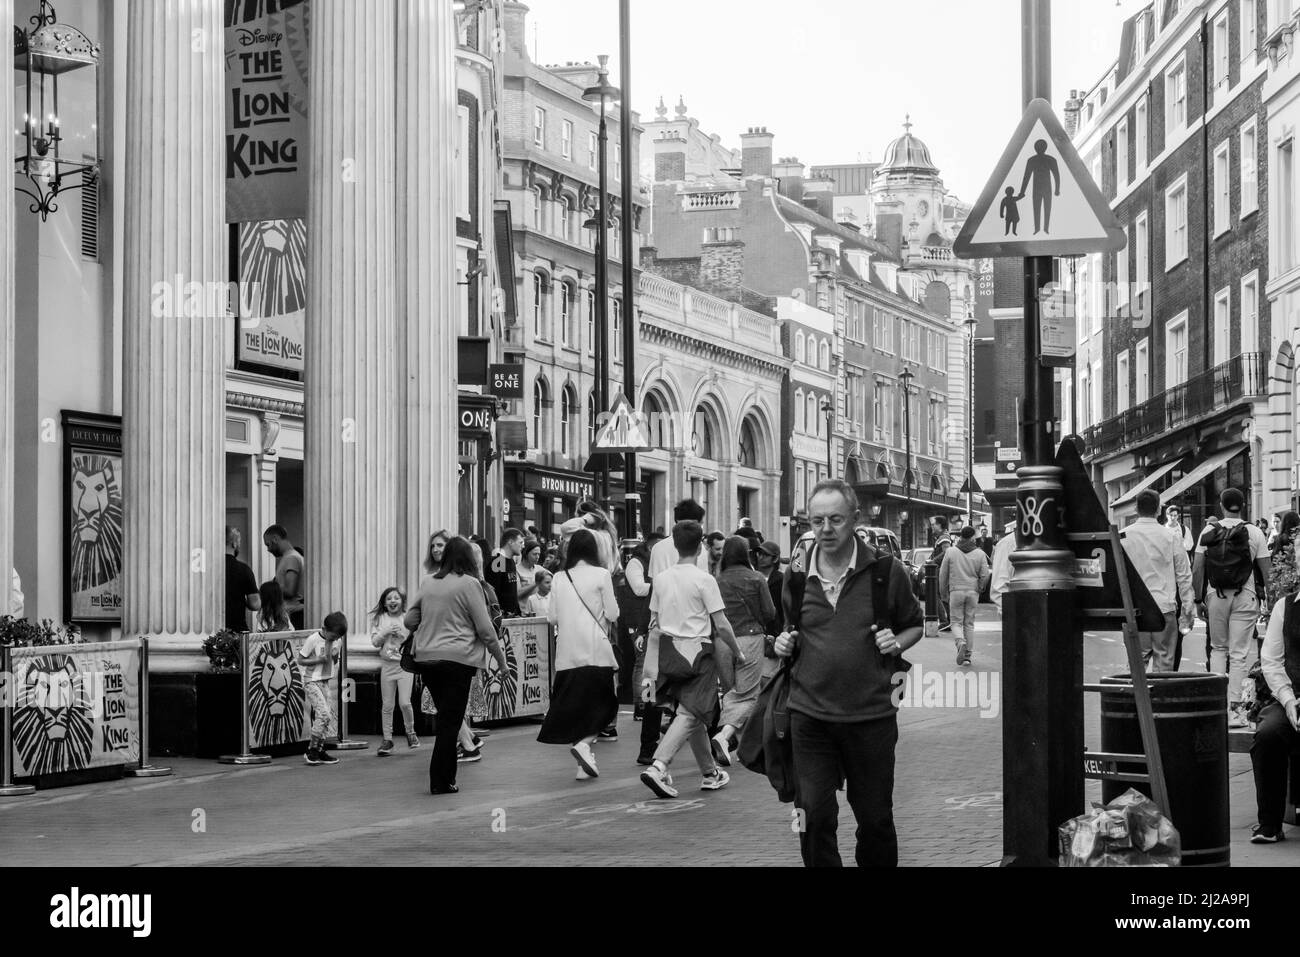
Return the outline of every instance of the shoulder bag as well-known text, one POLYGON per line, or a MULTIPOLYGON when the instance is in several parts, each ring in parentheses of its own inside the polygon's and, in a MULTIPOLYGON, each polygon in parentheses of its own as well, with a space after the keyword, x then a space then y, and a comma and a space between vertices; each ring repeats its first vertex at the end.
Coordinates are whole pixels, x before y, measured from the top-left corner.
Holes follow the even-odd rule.
POLYGON ((609 642, 614 646, 615 642, 612 630, 616 625, 601 616, 597 616, 586 602, 571 576, 569 571, 565 569, 565 574, 581 604, 602 631, 609 642))

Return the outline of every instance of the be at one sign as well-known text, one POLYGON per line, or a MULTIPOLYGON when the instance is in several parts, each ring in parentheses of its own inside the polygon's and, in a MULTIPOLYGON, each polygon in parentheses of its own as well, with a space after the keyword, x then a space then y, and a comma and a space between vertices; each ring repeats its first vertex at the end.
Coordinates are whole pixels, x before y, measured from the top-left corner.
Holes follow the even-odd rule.
POLYGON ((508 399, 524 399, 523 386, 523 364, 515 364, 491 364, 490 369, 490 388, 491 394, 499 398, 508 399))

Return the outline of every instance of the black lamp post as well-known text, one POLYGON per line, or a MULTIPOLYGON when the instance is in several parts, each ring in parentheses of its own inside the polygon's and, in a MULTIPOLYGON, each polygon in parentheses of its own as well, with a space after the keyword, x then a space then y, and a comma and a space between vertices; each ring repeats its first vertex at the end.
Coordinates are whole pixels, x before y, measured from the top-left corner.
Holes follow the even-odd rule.
POLYGON ((835 472, 833 466, 833 440, 834 406, 829 400, 823 400, 820 407, 825 417, 827 425, 827 453, 828 479, 835 479, 835 472))
POLYGON ((910 369, 904 369, 900 377, 903 384, 905 411, 904 423, 905 437, 905 467, 904 482, 907 507, 903 515, 907 533, 906 538, 908 548, 912 547, 912 538, 910 520, 912 509, 912 465, 910 419, 910 400, 912 385, 912 381, 915 377, 910 369))
MULTIPOLYGON (((600 66, 597 83, 583 92, 583 100, 599 104, 598 155, 599 173, 599 201, 596 217, 596 290, 597 310, 595 360, 597 375, 596 402, 598 413, 610 411, 609 386, 608 313, 608 228, 609 224, 607 151, 608 145, 607 112, 618 99, 618 90, 610 85, 607 68, 608 56, 602 55, 597 58, 600 66)), ((602 457, 600 469, 600 494, 602 506, 609 512, 609 458, 602 457)))
POLYGON ((974 341, 977 323, 972 313, 965 322, 968 334, 968 393, 966 459, 967 487, 967 512, 968 520, 974 526, 973 497, 974 478, 973 471, 974 419, 975 410, 974 387, 975 366, 974 361, 974 341))

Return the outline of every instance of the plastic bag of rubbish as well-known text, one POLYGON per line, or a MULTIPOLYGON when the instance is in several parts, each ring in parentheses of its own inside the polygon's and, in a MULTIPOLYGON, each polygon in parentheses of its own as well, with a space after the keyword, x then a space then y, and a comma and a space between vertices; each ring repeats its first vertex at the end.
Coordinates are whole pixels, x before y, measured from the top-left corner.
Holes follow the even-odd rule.
POLYGON ((1095 803, 1091 810, 1063 824, 1059 830, 1061 866, 1076 867, 1152 866, 1177 866, 1181 863, 1180 840, 1177 830, 1149 798, 1134 789, 1130 789, 1104 807, 1095 803))

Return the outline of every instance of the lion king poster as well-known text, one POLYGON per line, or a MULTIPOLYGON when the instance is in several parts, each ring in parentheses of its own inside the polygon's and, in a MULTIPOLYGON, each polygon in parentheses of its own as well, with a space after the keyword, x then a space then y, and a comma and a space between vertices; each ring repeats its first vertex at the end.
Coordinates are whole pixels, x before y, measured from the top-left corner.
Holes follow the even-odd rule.
POLYGON ((83 413, 63 412, 65 503, 64 553, 65 571, 65 620, 80 624, 120 624, 122 615, 123 511, 122 466, 122 419, 83 413))
POLYGON ((303 669, 299 662, 299 653, 310 632, 255 634, 248 637, 248 669, 246 692, 248 697, 249 749, 255 749, 308 741, 310 737, 310 715, 307 707, 303 669))
POLYGON ((35 777, 96 768, 138 764, 140 757, 140 671, 142 642, 138 641, 19 649, 12 649, 10 675, 14 683, 12 752, 15 778, 35 777))

